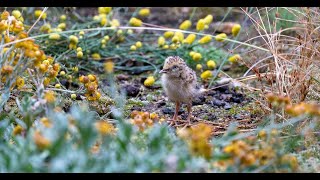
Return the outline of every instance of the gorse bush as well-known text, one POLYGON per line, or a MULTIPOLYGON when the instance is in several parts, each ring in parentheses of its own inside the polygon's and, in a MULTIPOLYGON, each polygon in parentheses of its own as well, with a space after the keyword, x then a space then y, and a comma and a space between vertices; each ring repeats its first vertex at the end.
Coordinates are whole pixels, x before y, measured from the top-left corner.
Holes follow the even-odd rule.
MULTIPOLYGON (((319 109, 317 105, 310 103, 294 104, 298 101, 299 94, 287 89, 281 78, 275 79, 276 83, 275 93, 262 96, 270 106, 270 112, 261 125, 244 133, 237 127, 238 123, 228 125, 222 136, 214 136, 217 127, 205 122, 196 123, 187 128, 169 127, 165 116, 161 116, 157 111, 133 110, 127 113, 128 96, 116 81, 127 78, 119 72, 126 72, 133 77, 145 73, 140 81, 145 91, 156 89, 159 84, 159 71, 165 58, 172 55, 182 57, 190 67, 194 69, 204 87, 210 88, 223 73, 225 65, 229 68, 250 66, 245 70, 252 70, 260 77, 256 70, 243 51, 236 52, 233 47, 237 44, 266 53, 272 52, 272 48, 242 42, 238 39, 243 30, 242 23, 232 23, 228 31, 212 34, 215 17, 209 14, 198 19, 194 19, 195 8, 188 19, 183 19, 170 28, 152 24, 153 8, 132 8, 98 7, 88 16, 80 16, 81 11, 73 8, 1 8, 0 35, 0 163, 0 172, 297 172, 301 170, 295 149, 302 146, 303 135, 312 136, 314 129, 318 128, 319 109), (283 136, 293 130, 297 138, 289 140, 283 136), (279 116, 288 120, 279 122, 279 116), (284 90, 289 93, 283 94, 284 90)), ((256 13, 251 7, 245 14, 244 23, 256 13)), ((276 61, 268 64, 271 70, 277 65, 276 61)), ((309 61, 305 61, 304 70, 308 70, 309 61)), ((308 48, 299 46, 302 54, 308 48)), ((313 145, 310 138, 309 144, 302 147, 309 147, 313 145)), ((280 26, 290 26, 295 24, 285 24, 280 26)), ((309 59, 313 56, 307 53, 309 59)), ((288 19, 294 18, 288 15, 288 19)))

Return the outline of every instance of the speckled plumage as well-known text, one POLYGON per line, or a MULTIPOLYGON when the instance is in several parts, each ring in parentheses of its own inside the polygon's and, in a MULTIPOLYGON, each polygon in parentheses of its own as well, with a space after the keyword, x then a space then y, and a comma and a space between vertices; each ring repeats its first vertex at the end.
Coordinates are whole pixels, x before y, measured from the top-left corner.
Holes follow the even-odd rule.
POLYGON ((190 121, 191 114, 191 110, 192 100, 201 92, 197 86, 197 80, 196 73, 190 68, 186 64, 183 59, 177 56, 171 56, 166 59, 162 71, 161 70, 162 75, 161 79, 163 88, 166 94, 170 100, 176 103, 176 112, 174 118, 174 121, 177 117, 177 108, 179 108, 181 103, 187 103, 189 112, 188 121, 190 121))

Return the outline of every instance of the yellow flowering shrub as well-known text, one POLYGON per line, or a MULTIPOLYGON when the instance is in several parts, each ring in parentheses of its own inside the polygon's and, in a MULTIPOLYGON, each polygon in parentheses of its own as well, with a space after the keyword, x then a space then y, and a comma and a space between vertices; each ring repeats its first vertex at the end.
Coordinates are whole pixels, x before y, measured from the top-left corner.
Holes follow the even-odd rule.
POLYGON ((183 41, 183 43, 190 44, 191 44, 195 41, 196 37, 196 35, 194 34, 189 34, 183 41))
POLYGON ((139 19, 134 17, 130 19, 129 24, 132 26, 142 26, 142 21, 139 19))
POLYGON ((207 63, 207 67, 210 69, 214 69, 216 66, 216 64, 214 60, 208 60, 207 63))
POLYGON ((203 73, 201 73, 200 77, 204 80, 211 78, 213 75, 211 71, 209 70, 204 71, 203 73))
POLYGON ((235 24, 232 28, 232 34, 233 36, 237 36, 239 32, 241 29, 241 25, 239 24, 235 24))
POLYGON ((149 76, 144 82, 144 85, 147 86, 152 86, 154 84, 155 80, 153 76, 149 76))
POLYGON ((197 23, 196 28, 197 31, 201 31, 204 30, 205 26, 205 20, 204 19, 200 19, 197 23))
POLYGON ((161 46, 165 45, 165 38, 161 36, 158 38, 158 46, 161 47, 161 46))
POLYGON ((202 59, 202 55, 199 53, 195 53, 192 55, 192 59, 195 61, 200 61, 202 59))
POLYGON ((172 31, 167 31, 163 34, 164 38, 169 39, 167 38, 172 38, 173 37, 175 33, 172 31))
POLYGON ((236 54, 234 55, 230 57, 229 56, 229 60, 228 58, 229 62, 234 63, 239 62, 237 61, 241 60, 241 56, 238 54, 236 54))
POLYGON ((190 28, 192 24, 190 20, 186 20, 184 21, 180 24, 179 29, 184 30, 186 30, 190 28))
POLYGON ((227 37, 228 36, 224 33, 220 33, 222 34, 218 34, 215 38, 216 41, 223 42, 227 37))
POLYGON ((138 14, 143 17, 146 17, 150 15, 150 9, 148 8, 144 8, 140 9, 140 10, 138 14))
POLYGON ((200 44, 205 44, 210 42, 211 40, 211 36, 209 35, 207 35, 203 37, 198 41, 200 44))

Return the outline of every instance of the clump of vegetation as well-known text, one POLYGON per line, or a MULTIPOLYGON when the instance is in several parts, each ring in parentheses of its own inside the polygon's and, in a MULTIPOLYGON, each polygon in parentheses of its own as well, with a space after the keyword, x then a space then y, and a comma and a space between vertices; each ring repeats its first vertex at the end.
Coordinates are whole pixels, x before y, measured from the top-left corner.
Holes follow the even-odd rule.
POLYGON ((318 171, 314 168, 307 169, 309 163, 319 160, 318 132, 319 128, 320 107, 317 103, 308 101, 310 93, 314 93, 319 85, 317 68, 319 55, 318 8, 228 8, 227 14, 219 15, 213 12, 203 15, 198 8, 144 8, 100 7, 92 9, 80 8, 29 8, 0 8, 0 162, 0 172, 293 172, 318 171), (179 121, 173 126, 168 125, 172 105, 161 92, 159 72, 166 56, 180 56, 197 74, 199 85, 206 89, 206 94, 193 102, 197 113, 190 126, 180 127, 186 116, 185 112, 179 112, 179 121), (171 23, 170 16, 162 26, 158 11, 187 11, 188 17, 177 15, 171 23), (236 18, 229 23, 230 13, 236 18))

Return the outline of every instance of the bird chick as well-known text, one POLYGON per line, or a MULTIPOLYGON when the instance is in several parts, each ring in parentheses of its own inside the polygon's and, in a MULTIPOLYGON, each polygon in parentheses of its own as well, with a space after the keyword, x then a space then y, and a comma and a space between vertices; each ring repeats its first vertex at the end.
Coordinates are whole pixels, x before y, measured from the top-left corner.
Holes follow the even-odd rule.
POLYGON ((183 59, 178 56, 171 56, 166 58, 163 68, 160 72, 162 75, 161 79, 163 88, 166 94, 171 101, 175 102, 176 106, 175 113, 172 120, 174 123, 177 119, 179 110, 181 103, 187 103, 187 108, 188 113, 187 120, 190 125, 191 112, 192 110, 192 102, 194 98, 198 96, 201 92, 197 85, 197 80, 196 73, 192 69, 188 67, 183 59))

